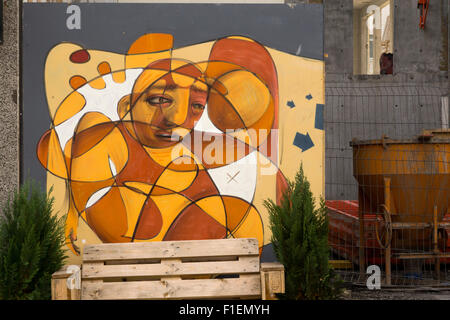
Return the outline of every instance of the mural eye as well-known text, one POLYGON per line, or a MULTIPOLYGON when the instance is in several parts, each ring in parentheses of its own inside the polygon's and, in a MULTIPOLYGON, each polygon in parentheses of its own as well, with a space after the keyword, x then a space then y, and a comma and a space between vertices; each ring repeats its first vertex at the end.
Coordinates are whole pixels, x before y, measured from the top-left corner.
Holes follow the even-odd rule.
POLYGON ((168 98, 161 96, 151 96, 147 99, 147 103, 151 104, 149 105, 157 106, 170 105, 172 102, 172 100, 168 98))
POLYGON ((195 104, 192 104, 193 111, 199 113, 197 112, 202 112, 204 110, 205 106, 203 104, 197 103, 193 103, 195 104))

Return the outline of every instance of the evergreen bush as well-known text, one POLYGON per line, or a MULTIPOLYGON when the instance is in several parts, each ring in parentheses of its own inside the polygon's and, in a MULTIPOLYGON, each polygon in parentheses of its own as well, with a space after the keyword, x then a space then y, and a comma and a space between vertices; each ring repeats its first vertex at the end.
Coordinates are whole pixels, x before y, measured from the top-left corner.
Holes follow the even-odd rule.
POLYGON ((312 192, 310 190, 310 185, 304 174, 302 164, 293 182, 289 180, 287 188, 284 192, 279 206, 270 199, 264 201, 264 206, 268 209, 272 234, 272 242, 278 261, 285 266, 285 294, 279 295, 280 299, 312 300, 336 299, 340 295, 342 282, 329 264, 328 227, 328 219, 325 201, 321 198, 319 207, 316 208, 312 192))
POLYGON ((51 196, 51 190, 48 197, 33 181, 26 181, 20 189, 14 193, 13 199, 9 199, 2 209, 0 216, 0 299, 12 300, 36 299, 40 300, 51 299, 51 275, 62 267, 66 258, 64 246, 65 246, 64 223, 63 218, 58 219, 52 212, 54 200, 51 196))

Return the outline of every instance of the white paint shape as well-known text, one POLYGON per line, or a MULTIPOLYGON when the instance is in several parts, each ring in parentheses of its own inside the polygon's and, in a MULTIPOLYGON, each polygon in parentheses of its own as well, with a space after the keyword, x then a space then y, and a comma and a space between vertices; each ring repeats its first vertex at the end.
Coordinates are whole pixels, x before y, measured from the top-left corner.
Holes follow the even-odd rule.
POLYGON ((117 170, 115 165, 111 158, 108 156, 109 163, 111 172, 114 178, 117 174, 117 170))
POLYGON ((257 175, 257 151, 254 151, 238 161, 222 167, 208 170, 208 172, 218 189, 221 195, 226 195, 235 196, 252 203, 256 187, 257 175))
POLYGON ((89 208, 90 207, 96 203, 107 193, 111 190, 111 186, 109 186, 101 189, 92 194, 90 198, 88 200, 86 204, 85 209, 89 208))
POLYGON ((212 133, 222 133, 222 131, 217 128, 212 122, 208 115, 208 107, 206 103, 206 105, 202 115, 195 125, 194 128, 195 131, 205 132, 212 133))
POLYGON ((108 117, 112 121, 117 121, 120 119, 117 111, 117 106, 120 99, 124 96, 131 93, 132 88, 135 81, 142 71, 143 69, 139 68, 126 70, 126 80, 122 83, 117 83, 112 80, 112 75, 110 74, 103 76, 103 80, 105 81, 105 89, 93 89, 88 83, 76 90, 85 97, 86 103, 83 109, 73 116, 62 123, 55 127, 62 150, 63 150, 68 141, 73 137, 75 128, 83 115, 89 112, 98 112, 108 117))

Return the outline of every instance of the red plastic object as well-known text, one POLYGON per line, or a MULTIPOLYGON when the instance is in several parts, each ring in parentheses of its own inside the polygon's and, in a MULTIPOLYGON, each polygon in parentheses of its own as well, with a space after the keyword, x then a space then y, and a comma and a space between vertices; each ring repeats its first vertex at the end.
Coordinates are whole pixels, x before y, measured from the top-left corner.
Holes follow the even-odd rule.
POLYGON ((419 26, 421 29, 425 29, 426 20, 429 7, 430 0, 418 0, 418 7, 420 10, 420 19, 419 26))
MULTIPOLYGON (((359 208, 358 201, 354 200, 327 200, 326 205, 328 209, 329 225, 329 244, 334 252, 343 258, 351 261, 355 264, 359 264, 359 217, 358 212, 359 208)), ((365 214, 364 219, 366 235, 365 254, 367 265, 375 264, 378 265, 384 265, 384 251, 379 245, 375 235, 375 227, 376 215, 372 214, 365 214)), ((450 222, 450 213, 443 218, 443 222, 450 222)), ((391 261, 392 265, 398 264, 401 260, 393 258, 391 261)), ((448 238, 446 251, 450 253, 450 237, 448 238)), ((442 258, 441 263, 450 263, 450 258, 442 258)), ((446 230, 450 235, 450 228, 446 230)))

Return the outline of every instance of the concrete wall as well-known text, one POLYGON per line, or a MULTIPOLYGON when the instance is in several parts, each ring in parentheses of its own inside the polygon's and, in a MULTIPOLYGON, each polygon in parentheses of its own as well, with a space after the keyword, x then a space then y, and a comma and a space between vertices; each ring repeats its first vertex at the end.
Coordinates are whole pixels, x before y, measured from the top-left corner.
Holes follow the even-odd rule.
POLYGON ((8 194, 16 188, 18 184, 19 172, 19 156, 18 113, 18 74, 19 70, 18 63, 18 3, 14 0, 6 0, 3 5, 3 44, 0 44, 0 72, 1 76, 0 85, 0 167, 0 206, 7 200, 8 194))
POLYGON ((419 16, 416 0, 396 0, 394 10, 394 75, 370 76, 353 75, 353 0, 324 0, 325 25, 326 83, 325 129, 326 133, 326 184, 325 193, 327 199, 357 199, 357 186, 352 174, 352 150, 348 143, 354 138, 363 139, 376 139, 385 134, 392 138, 409 138, 420 133, 423 128, 440 128, 442 120, 441 96, 448 95, 448 39, 448 31, 448 1, 443 0, 433 1, 429 11, 425 31, 419 28, 419 16))

